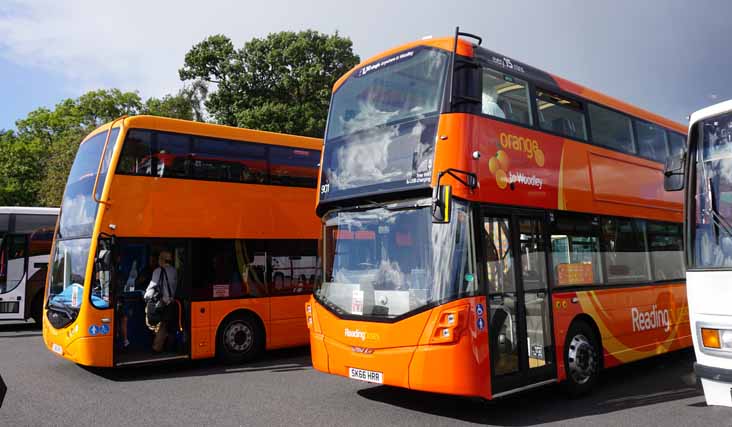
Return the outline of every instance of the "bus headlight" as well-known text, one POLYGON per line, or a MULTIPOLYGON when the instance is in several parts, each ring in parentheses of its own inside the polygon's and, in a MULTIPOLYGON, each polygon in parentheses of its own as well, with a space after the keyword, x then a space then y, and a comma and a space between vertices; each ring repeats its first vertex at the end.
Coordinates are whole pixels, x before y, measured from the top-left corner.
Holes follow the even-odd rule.
POLYGON ((727 329, 703 328, 701 330, 702 343, 705 348, 723 350, 732 350, 732 330, 727 329))
POLYGON ((732 349, 732 330, 722 330, 721 332, 720 330, 722 348, 728 349, 732 349))

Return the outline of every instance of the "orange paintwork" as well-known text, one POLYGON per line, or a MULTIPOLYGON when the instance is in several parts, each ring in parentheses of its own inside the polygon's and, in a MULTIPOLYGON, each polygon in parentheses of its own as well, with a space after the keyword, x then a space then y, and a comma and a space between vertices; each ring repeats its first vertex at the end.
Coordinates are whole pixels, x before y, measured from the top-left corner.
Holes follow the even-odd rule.
MULTIPOLYGON (((110 141, 110 149, 115 148, 101 198, 105 203, 101 205, 96 219, 90 254, 96 254, 96 236, 103 232, 119 237, 265 239, 319 239, 320 221, 313 213, 315 189, 304 188, 121 175, 114 174, 122 149, 122 142, 128 129, 139 128, 318 150, 322 149, 322 141, 317 139, 149 116, 137 116, 124 119, 118 142, 110 141)), ((216 333, 223 319, 236 310, 246 310, 258 316, 265 328, 266 349, 303 345, 308 343, 308 334, 302 309, 308 295, 301 295, 207 301, 192 301, 191 306, 191 359, 215 356, 216 333)), ((46 345, 51 351, 55 343, 63 349, 63 356, 81 365, 113 367, 114 309, 96 309, 90 304, 90 272, 85 278, 82 305, 77 319, 67 327, 56 331, 44 318, 43 333, 46 345), (100 325, 102 318, 110 319, 110 333, 92 337, 87 330, 91 324, 100 325)), ((109 128, 108 124, 92 132, 83 142, 109 128)), ((93 256, 89 257, 86 271, 93 272, 93 256)))
POLYGON ((479 181, 478 189, 471 190, 448 176, 443 177, 442 184, 452 184, 454 196, 465 199, 507 205, 572 211, 608 215, 631 216, 649 219, 680 222, 683 208, 681 193, 662 191, 663 167, 659 163, 515 125, 469 114, 454 113, 440 117, 432 185, 436 185, 437 171, 453 168, 475 173, 479 181), (525 184, 517 181, 512 187, 498 176, 502 170, 507 179, 518 176, 533 178, 535 182, 525 184), (476 160, 467 153, 480 152, 482 156, 476 160), (498 165, 491 169, 492 158, 498 159, 498 165))
POLYGON ((310 303, 313 321, 310 337, 313 365, 316 369, 334 374, 346 376, 349 367, 383 372, 384 384, 426 391, 490 398, 490 363, 488 355, 488 337, 486 329, 479 331, 476 326, 476 307, 479 303, 486 307, 485 297, 474 297, 454 301, 406 318, 395 323, 385 323, 341 320, 311 298, 310 303), (449 339, 436 338, 446 326, 444 319, 447 313, 457 314, 457 320, 449 339), (363 339, 344 336, 345 328, 366 332, 363 339), (354 348, 373 350, 371 354, 355 352, 354 348))
MULTIPOLYGON (((440 184, 452 186, 453 196, 473 202, 508 206, 643 218, 662 221, 682 222, 682 194, 663 192, 663 164, 506 122, 463 113, 452 113, 440 116, 436 138, 432 183, 434 189, 439 171, 453 168, 474 173, 478 179, 478 187, 472 191, 446 174, 440 184), (477 160, 471 154, 475 152, 481 153, 477 160)), ((312 298, 307 305, 313 367, 320 371, 346 376, 350 367, 382 372, 385 384, 420 390, 492 398, 487 326, 482 332, 475 329, 476 303, 486 304, 485 297, 474 297, 450 302, 392 323, 371 322, 340 319, 312 298), (444 310, 456 310, 461 313, 464 306, 467 322, 456 340, 440 344, 435 342, 437 324, 444 310), (345 336, 345 329, 367 332, 365 340, 345 336)), ((612 288, 564 293, 561 287, 554 289, 550 302, 553 314, 556 380, 565 380, 563 353, 568 328, 578 316, 588 316, 595 324, 601 334, 605 368, 689 346, 691 342, 684 283, 641 287, 612 288)), ((680 133, 686 133, 685 126, 558 77, 551 76, 562 90, 680 133)), ((417 45, 427 45, 452 51, 454 38, 445 38, 407 44, 372 57, 341 78, 334 87, 334 92, 352 72, 364 65, 417 45)), ((566 267, 562 277, 568 279, 593 273, 566 267)), ((471 44, 461 40, 458 54, 473 56, 471 44)))
MULTIPOLYGON (((562 292, 561 288, 555 289, 553 295, 554 325, 557 354, 562 354, 567 331, 572 320, 582 313, 590 316, 600 331, 604 353, 604 367, 610 367, 671 351, 692 346, 686 295, 685 284, 679 284, 620 289, 600 289, 592 291, 570 292, 562 292), (668 327, 655 321, 647 329, 640 318, 645 313, 663 313, 664 309, 669 311, 661 317, 668 319, 668 327)), ((563 380, 564 372, 564 361, 558 357, 558 374, 563 380)))

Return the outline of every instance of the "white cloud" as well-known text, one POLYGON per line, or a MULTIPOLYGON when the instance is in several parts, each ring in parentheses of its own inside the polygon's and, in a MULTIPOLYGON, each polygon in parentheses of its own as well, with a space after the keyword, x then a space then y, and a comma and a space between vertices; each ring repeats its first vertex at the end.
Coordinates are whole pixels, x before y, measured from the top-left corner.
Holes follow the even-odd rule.
MULTIPOLYGON (((631 0, 607 2, 579 2, 574 0, 489 2, 484 0, 466 0, 454 4, 436 0, 371 0, 367 2, 342 0, 202 0, 125 0, 120 2, 81 0, 0 0, 0 59, 62 75, 67 83, 66 94, 102 87, 118 87, 125 90, 140 90, 142 97, 157 96, 177 90, 181 85, 177 73, 189 48, 209 35, 220 33, 229 36, 238 48, 250 38, 284 30, 296 31, 310 28, 330 34, 336 30, 353 39, 355 51, 364 58, 428 34, 436 36, 451 35, 457 24, 464 30, 482 35, 486 47, 672 118, 681 118, 692 108, 690 98, 707 102, 706 93, 728 99, 725 80, 730 58, 722 54, 731 29, 727 22, 732 5, 717 5, 713 14, 706 8, 691 8, 682 0, 666 1, 663 6, 631 0), (703 27, 683 25, 688 22, 704 22, 703 27), (625 31, 618 32, 619 22, 625 31)), ((0 91, 12 83, 0 82, 0 91)))
MULTIPOLYGON (((14 63, 44 69, 63 74, 71 89, 78 92, 103 87, 119 87, 125 90, 139 90, 144 97, 157 96, 176 91, 181 85, 177 72, 182 65, 185 53, 196 43, 213 34, 221 33, 230 37, 238 48, 247 40, 284 29, 301 30, 310 26, 297 24, 306 14, 279 15, 287 12, 287 7, 255 6, 246 1, 226 0, 211 0, 204 2, 183 1, 131 0, 113 3, 85 0, 46 0, 30 1, 4 0, 0 8, 0 56, 14 63)), ((335 30, 334 26, 317 30, 331 32, 335 30)))

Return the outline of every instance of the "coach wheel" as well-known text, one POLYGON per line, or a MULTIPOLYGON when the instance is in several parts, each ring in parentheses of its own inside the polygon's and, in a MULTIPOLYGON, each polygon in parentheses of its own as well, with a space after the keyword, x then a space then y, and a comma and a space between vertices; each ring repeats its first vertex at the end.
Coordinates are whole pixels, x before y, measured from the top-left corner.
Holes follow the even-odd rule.
POLYGON ((574 396, 582 395, 588 393, 592 388, 598 379, 600 371, 600 346, 594 330, 585 322, 580 321, 572 324, 566 337, 564 356, 566 377, 565 387, 570 394, 574 396))
POLYGON ((228 318, 223 322, 218 334, 217 347, 217 352, 220 359, 227 363, 242 363, 252 360, 257 357, 264 347, 264 332, 258 322, 250 315, 238 315, 228 318))

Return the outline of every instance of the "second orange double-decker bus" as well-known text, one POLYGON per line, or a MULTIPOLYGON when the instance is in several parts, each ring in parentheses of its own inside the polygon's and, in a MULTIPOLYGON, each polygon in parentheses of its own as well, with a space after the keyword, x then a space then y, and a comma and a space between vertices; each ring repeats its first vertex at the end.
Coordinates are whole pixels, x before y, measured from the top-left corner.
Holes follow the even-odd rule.
POLYGON ((363 381, 434 392, 494 398, 548 383, 564 382, 573 393, 586 392, 596 381, 601 369, 690 346, 682 251, 682 197, 663 191, 663 160, 684 149, 683 126, 488 50, 457 35, 453 38, 429 39, 394 48, 359 65, 335 83, 324 146, 317 209, 323 223, 323 280, 306 306, 314 368, 363 381))
POLYGON ((322 140, 157 117, 139 116, 121 119, 97 129, 82 141, 70 172, 57 225, 48 276, 43 333, 47 348, 81 365, 105 367, 131 365, 177 359, 219 357, 227 361, 249 361, 262 350, 308 344, 308 334, 302 307, 320 277, 317 259, 318 219, 312 212, 322 140), (144 293, 161 259, 166 259, 175 271, 175 307, 165 324, 169 339, 160 338, 156 347, 146 320, 144 293))

